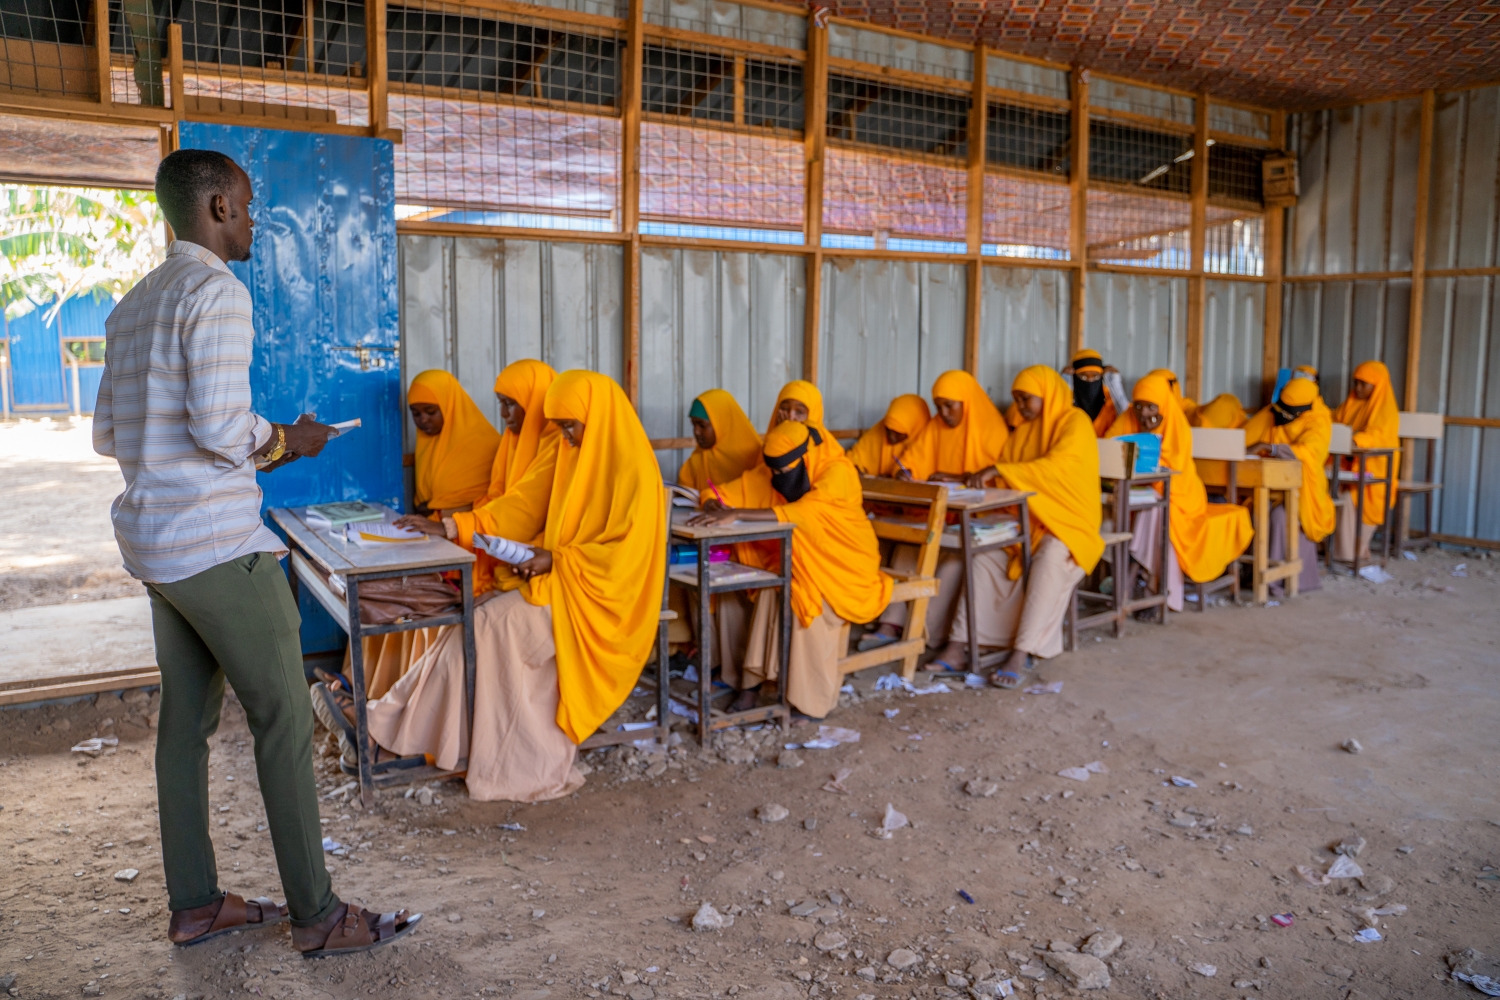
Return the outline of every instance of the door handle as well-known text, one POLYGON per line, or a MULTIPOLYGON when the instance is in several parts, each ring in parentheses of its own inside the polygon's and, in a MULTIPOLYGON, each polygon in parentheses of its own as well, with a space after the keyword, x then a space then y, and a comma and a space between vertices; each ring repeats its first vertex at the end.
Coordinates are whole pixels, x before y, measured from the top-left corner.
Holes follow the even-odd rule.
POLYGON ((331 350, 352 352, 356 354, 359 362, 361 371, 368 371, 374 368, 385 368, 387 361, 385 354, 394 354, 398 348, 368 345, 354 345, 352 346, 330 346, 331 350))

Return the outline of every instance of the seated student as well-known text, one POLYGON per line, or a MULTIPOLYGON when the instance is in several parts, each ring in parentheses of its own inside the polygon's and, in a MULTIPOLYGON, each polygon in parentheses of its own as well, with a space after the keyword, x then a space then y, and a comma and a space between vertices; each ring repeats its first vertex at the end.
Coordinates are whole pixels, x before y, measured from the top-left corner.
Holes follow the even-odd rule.
MULTIPOLYGON (((1141 432, 1154 433, 1162 438, 1160 465, 1177 473, 1171 480, 1170 542, 1166 572, 1170 610, 1181 610, 1183 597, 1181 573, 1194 582, 1210 582, 1222 576, 1230 563, 1243 553, 1254 535, 1248 510, 1236 504, 1208 503, 1206 490, 1192 458, 1192 432, 1173 387, 1162 374, 1150 374, 1135 385, 1131 419, 1117 421, 1109 436, 1141 432)), ((1136 516, 1130 554, 1153 574, 1163 571, 1156 564, 1159 518, 1151 516, 1155 511, 1136 516)))
POLYGON ((575 763, 576 747, 622 704, 635 683, 655 641, 666 565, 665 513, 659 466, 637 415, 617 383, 598 373, 570 370, 559 375, 545 395, 544 415, 560 429, 563 442, 550 476, 535 464, 521 482, 481 510, 444 518, 446 533, 461 545, 471 546, 476 531, 501 533, 512 539, 543 538, 532 559, 513 568, 524 584, 512 592, 487 591, 476 603, 475 630, 477 656, 475 718, 472 734, 466 717, 462 630, 450 627, 384 697, 368 702, 370 735, 382 750, 401 755, 429 754, 441 768, 467 767, 468 794, 476 800, 540 801, 568 795, 584 783, 575 763))
MULTIPOLYGON (((1071 380, 1073 402, 1088 415, 1094 426, 1096 437, 1104 437, 1119 414, 1111 384, 1118 379, 1118 371, 1111 366, 1106 366, 1099 352, 1091 349, 1082 349, 1074 354, 1070 364, 1062 373, 1071 380)), ((1007 417, 1012 427, 1017 426, 1017 422, 1007 417)), ((1118 390, 1123 396, 1123 385, 1118 390)), ((1122 400, 1120 405, 1128 405, 1122 400)))
POLYGON ((894 476, 898 471, 900 457, 909 445, 912 438, 923 430, 931 419, 931 412, 925 400, 917 394, 905 394, 892 399, 882 420, 863 432, 848 454, 858 471, 868 476, 894 476))
MULTIPOLYGON (((766 434, 763 462, 736 482, 720 487, 725 500, 706 498, 703 511, 688 524, 721 524, 736 521, 782 521, 797 525, 792 546, 792 631, 787 699, 801 713, 820 720, 837 705, 842 677, 837 665, 842 653, 839 642, 845 622, 869 622, 889 603, 893 579, 880 571, 879 543, 864 511, 859 475, 848 458, 819 448, 821 432, 799 421, 781 421, 766 434)), ((726 660, 721 677, 742 692, 734 705, 735 711, 755 707, 762 682, 779 677, 780 597, 777 589, 756 591, 754 618, 742 668, 726 660)), ((744 545, 735 553, 739 561, 779 570, 779 553, 769 558, 761 547, 744 545)))
POLYGON ((1190 421, 1191 426, 1207 428, 1234 429, 1244 427, 1249 418, 1240 400, 1231 393, 1222 393, 1208 403, 1198 407, 1190 421))
POLYGON ((760 461, 761 438, 732 394, 716 387, 701 394, 693 401, 689 414, 697 447, 679 470, 678 481, 683 486, 711 494, 711 487, 734 481, 760 461))
MULTIPOLYGON (((1010 433, 1007 422, 972 374, 954 369, 939 376, 931 389, 937 415, 908 444, 896 476, 909 480, 963 483, 969 475, 993 465, 1010 433)), ((946 550, 939 555, 936 574, 940 581, 940 592, 928 604, 926 629, 929 648, 937 648, 947 632, 963 579, 961 555, 946 550)), ((860 640, 862 650, 893 642, 900 636, 907 620, 908 608, 904 602, 888 606, 877 629, 860 640)), ((904 544, 893 547, 891 568, 909 572, 917 568, 918 547, 904 544)), ((929 668, 938 671, 952 668, 948 663, 936 662, 929 668)))
MULTIPOLYGON (((1300 555, 1304 565, 1297 584, 1301 592, 1320 588, 1316 544, 1332 532, 1335 525, 1335 509, 1328 493, 1326 469, 1331 433, 1331 416, 1326 406, 1322 406, 1316 383, 1308 378, 1294 377, 1284 387, 1277 401, 1259 412, 1245 427, 1247 451, 1265 457, 1299 461, 1302 465, 1302 486, 1299 492, 1300 555)), ((1273 561, 1284 559, 1286 551, 1286 520, 1284 508, 1279 504, 1271 512, 1269 558, 1273 561)))
MULTIPOLYGON (((1333 422, 1345 424, 1351 428, 1354 447, 1368 449, 1397 449, 1391 459, 1390 476, 1394 484, 1400 467, 1399 410, 1387 367, 1379 361, 1366 361, 1354 369, 1349 396, 1332 414, 1333 422)), ((1394 501, 1394 489, 1389 497, 1383 483, 1365 486, 1363 522, 1359 527, 1358 551, 1361 561, 1370 559, 1370 542, 1376 528, 1383 524, 1394 501)), ((1352 562, 1355 554, 1355 506, 1352 502, 1339 510, 1336 532, 1335 558, 1352 562)), ((1368 476, 1385 479, 1387 461, 1385 457, 1366 458, 1365 469, 1368 476)), ((1353 471, 1358 469, 1357 459, 1351 456, 1341 458, 1342 469, 1353 471)), ((1358 488, 1356 484, 1346 484, 1340 487, 1347 491, 1358 488)))
MULTIPOLYGON (((408 407, 416 428, 414 507, 421 516, 398 519, 402 525, 421 520, 435 530, 444 512, 467 510, 486 493, 489 472, 502 438, 453 375, 443 370, 427 370, 416 376, 407 392, 408 407)), ((383 695, 436 638, 436 630, 421 629, 368 637, 362 641, 367 693, 372 697, 383 695)), ((351 665, 346 651, 344 674, 348 678, 351 665)), ((320 719, 327 715, 323 705, 317 705, 320 719)), ((326 684, 334 679, 320 673, 326 684)))
POLYGON ((1097 439, 1087 413, 1073 403, 1072 393, 1061 376, 1045 365, 1024 369, 1015 379, 1012 392, 1021 421, 1008 438, 994 464, 969 476, 970 486, 995 485, 1034 492, 1029 501, 1033 558, 1028 582, 1021 585, 1022 560, 1018 545, 974 556, 974 594, 963 595, 940 660, 955 666, 966 663, 969 613, 976 613, 980 646, 1012 649, 1011 655, 991 677, 991 683, 1007 689, 1018 686, 1033 657, 1052 658, 1063 650, 1062 624, 1074 587, 1097 563, 1103 552, 1097 439))

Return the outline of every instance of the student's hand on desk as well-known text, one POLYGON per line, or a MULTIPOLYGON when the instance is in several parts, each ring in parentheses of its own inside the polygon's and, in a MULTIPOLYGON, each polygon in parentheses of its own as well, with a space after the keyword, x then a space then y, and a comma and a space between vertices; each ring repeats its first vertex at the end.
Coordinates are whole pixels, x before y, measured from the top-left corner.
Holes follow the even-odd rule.
POLYGON ((962 475, 958 475, 941 472, 934 472, 928 479, 932 482, 941 482, 962 483, 966 482, 966 477, 962 475))
POLYGON ((523 563, 514 566, 515 573, 524 580, 529 580, 534 577, 550 572, 553 565, 553 555, 545 549, 537 548, 534 552, 533 558, 523 563))
POLYGON ((996 471, 992 468, 970 474, 965 481, 966 486, 970 488, 982 489, 987 487, 988 483, 996 477, 996 471))
POLYGON ((717 500, 705 501, 704 511, 689 518, 686 523, 689 527, 705 527, 729 524, 739 518, 741 512, 736 509, 727 507, 717 500))
POLYGON ((729 509, 725 503, 717 498, 710 497, 702 501, 701 508, 704 511, 717 511, 729 509))
POLYGON ((428 535, 439 537, 447 537, 442 521, 433 521, 425 517, 414 514, 400 516, 395 522, 396 526, 418 531, 428 535))

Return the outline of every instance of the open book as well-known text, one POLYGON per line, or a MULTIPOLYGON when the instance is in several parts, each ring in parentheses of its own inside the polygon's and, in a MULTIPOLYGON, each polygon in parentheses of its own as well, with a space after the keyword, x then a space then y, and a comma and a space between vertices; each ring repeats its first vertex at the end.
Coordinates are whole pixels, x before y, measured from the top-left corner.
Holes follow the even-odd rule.
POLYGON ((674 507, 686 507, 697 508, 701 505, 699 492, 692 488, 676 484, 665 484, 671 496, 671 502, 674 507))
POLYGON ((426 535, 416 530, 398 526, 392 523, 377 522, 363 523, 347 524, 344 529, 346 539, 363 547, 371 547, 385 544, 414 542, 426 539, 426 535))

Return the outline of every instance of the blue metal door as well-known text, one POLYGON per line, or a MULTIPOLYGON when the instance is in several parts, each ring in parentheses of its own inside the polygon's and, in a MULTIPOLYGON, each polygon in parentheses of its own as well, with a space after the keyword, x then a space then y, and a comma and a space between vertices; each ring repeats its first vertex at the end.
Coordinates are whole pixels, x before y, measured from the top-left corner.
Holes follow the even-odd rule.
POLYGON ((56 317, 51 324, 43 323, 51 305, 41 305, 24 315, 6 323, 10 346, 13 394, 12 404, 19 412, 48 413, 64 413, 68 411, 70 397, 66 393, 63 380, 59 326, 56 317))
MULTIPOLYGON (((182 148, 212 148, 231 156, 251 176, 255 230, 252 261, 230 265, 252 293, 256 339, 251 378, 255 410, 272 421, 292 421, 300 412, 313 412, 326 423, 361 418, 364 426, 329 443, 323 454, 260 477, 267 508, 349 499, 379 501, 401 509, 402 490, 397 264, 392 143, 378 139, 183 122, 180 138, 182 148)), ((343 635, 314 602, 302 600, 304 650, 337 649, 343 635)))

